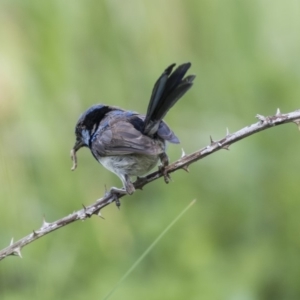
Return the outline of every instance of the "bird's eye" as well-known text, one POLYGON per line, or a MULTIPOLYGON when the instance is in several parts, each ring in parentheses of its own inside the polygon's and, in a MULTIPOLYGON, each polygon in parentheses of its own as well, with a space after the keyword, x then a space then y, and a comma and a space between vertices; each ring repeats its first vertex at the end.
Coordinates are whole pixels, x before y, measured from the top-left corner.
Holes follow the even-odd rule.
POLYGON ((86 129, 86 127, 81 124, 77 124, 76 128, 75 129, 75 133, 76 137, 81 138, 82 135, 82 131, 86 129))

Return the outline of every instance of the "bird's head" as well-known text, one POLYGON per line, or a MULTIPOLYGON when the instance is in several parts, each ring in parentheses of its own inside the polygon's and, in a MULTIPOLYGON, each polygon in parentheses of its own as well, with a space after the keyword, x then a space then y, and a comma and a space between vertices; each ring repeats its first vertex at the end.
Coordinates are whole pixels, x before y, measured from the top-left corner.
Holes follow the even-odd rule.
POLYGON ((112 110, 112 108, 105 105, 99 104, 91 107, 84 112, 79 118, 75 127, 75 131, 76 141, 71 151, 71 157, 73 161, 73 165, 72 170, 76 170, 77 162, 76 153, 80 148, 85 147, 89 147, 90 145, 91 138, 96 131, 101 121, 108 112, 112 110))

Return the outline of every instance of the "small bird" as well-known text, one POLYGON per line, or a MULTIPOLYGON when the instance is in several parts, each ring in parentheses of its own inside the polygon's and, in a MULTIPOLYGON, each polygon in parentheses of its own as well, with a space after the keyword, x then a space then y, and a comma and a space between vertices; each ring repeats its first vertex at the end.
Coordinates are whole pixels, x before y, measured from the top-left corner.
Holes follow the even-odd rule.
POLYGON ((171 143, 178 144, 179 140, 173 132, 163 120, 169 110, 192 86, 195 75, 185 76, 192 63, 185 63, 177 67, 173 72, 175 64, 170 65, 157 80, 154 86, 148 107, 146 115, 143 115, 136 112, 124 110, 118 107, 99 104, 93 106, 88 109, 82 114, 77 122, 75 129, 76 141, 74 146, 71 151, 71 157, 73 161, 73 165, 72 170, 76 170, 77 162, 76 152, 82 147, 88 147, 97 161, 120 178, 123 184, 123 189, 111 188, 111 193, 132 194, 135 190, 134 186, 130 179, 131 176, 141 176, 147 173, 157 165, 160 159, 162 165, 160 168, 162 172, 169 163, 168 157, 166 153, 166 141, 171 143))

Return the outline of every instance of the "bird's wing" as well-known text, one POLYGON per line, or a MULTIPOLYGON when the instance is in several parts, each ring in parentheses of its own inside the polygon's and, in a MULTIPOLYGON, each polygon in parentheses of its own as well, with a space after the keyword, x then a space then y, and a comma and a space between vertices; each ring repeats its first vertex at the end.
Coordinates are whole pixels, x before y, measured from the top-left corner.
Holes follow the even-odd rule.
POLYGON ((105 127, 101 127, 101 123, 99 129, 93 138, 91 145, 92 152, 101 156, 114 155, 142 154, 154 155, 158 155, 164 151, 164 145, 153 139, 145 135, 135 128, 134 125, 127 120, 116 118, 112 118, 105 127))

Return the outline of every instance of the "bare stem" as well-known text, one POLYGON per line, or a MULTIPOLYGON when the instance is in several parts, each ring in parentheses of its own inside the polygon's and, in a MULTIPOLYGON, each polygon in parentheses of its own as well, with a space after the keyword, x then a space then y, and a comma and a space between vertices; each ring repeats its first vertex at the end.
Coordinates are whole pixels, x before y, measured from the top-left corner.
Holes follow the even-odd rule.
MULTIPOLYGON (((163 173, 158 170, 142 178, 138 178, 134 184, 136 189, 141 189, 147 184, 165 175, 166 172, 171 173, 181 169, 188 171, 188 166, 193 163, 219 150, 224 149, 228 150, 230 145, 253 134, 272 127, 293 122, 300 128, 300 110, 299 110, 282 115, 278 109, 275 115, 266 117, 259 115, 255 116, 260 120, 258 122, 232 133, 227 132, 225 137, 217 141, 210 139, 210 144, 203 148, 191 154, 187 155, 183 154, 181 158, 166 167, 163 173)), ((101 217, 101 209, 124 196, 120 194, 118 195, 107 194, 102 198, 98 200, 94 203, 56 221, 49 223, 44 220, 42 226, 28 235, 15 242, 11 241, 10 245, 0 251, 0 261, 10 255, 16 255, 21 257, 21 249, 28 244, 49 233, 78 220, 84 220, 91 217, 93 215, 97 215, 101 217)), ((76 158, 73 154, 74 168, 76 167, 76 158)))

